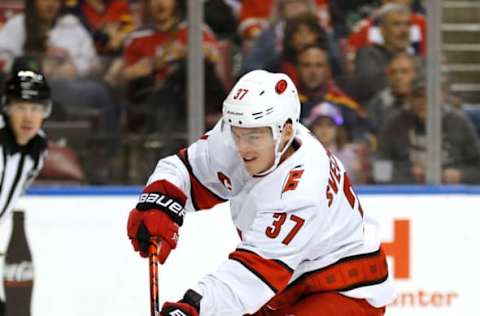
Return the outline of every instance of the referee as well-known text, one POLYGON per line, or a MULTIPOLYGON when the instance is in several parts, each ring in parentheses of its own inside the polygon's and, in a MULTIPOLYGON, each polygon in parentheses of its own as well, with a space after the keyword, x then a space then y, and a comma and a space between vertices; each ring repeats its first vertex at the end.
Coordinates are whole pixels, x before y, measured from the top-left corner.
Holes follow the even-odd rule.
MULTIPOLYGON (((0 115, 0 224, 8 217, 17 200, 38 174, 41 169, 47 153, 47 141, 41 129, 42 123, 50 115, 52 104, 50 97, 50 90, 44 76, 40 73, 28 70, 18 70, 7 80, 1 100, 0 115)), ((4 315, 5 304, 2 300, 3 285, 0 283, 0 316, 4 315)), ((0 239, 0 257, 5 251, 5 242, 0 239)))

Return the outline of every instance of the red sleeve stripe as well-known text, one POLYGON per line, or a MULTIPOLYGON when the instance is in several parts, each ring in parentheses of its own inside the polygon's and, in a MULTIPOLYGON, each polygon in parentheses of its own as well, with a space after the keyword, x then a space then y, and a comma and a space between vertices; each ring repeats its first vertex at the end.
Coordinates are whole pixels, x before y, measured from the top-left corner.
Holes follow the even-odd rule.
POLYGON ((190 176, 191 190, 190 194, 192 198, 192 204, 196 210, 210 209, 217 204, 222 203, 226 201, 214 193, 202 184, 194 174, 188 158, 188 152, 186 148, 180 150, 178 156, 184 164, 188 171, 190 176))
POLYGON ((278 293, 286 287, 294 271, 286 264, 278 260, 266 259, 253 252, 241 249, 238 249, 230 254, 228 259, 234 260, 238 262, 264 282, 274 293, 278 293))

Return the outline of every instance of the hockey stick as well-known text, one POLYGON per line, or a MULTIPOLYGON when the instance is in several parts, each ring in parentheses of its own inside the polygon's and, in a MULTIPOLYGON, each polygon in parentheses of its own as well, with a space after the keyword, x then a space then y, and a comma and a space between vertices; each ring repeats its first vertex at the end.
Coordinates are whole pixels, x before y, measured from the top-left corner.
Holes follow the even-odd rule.
POLYGON ((150 302, 151 316, 160 316, 159 295, 158 272, 158 255, 160 250, 161 244, 156 240, 152 240, 148 248, 149 266, 149 271, 150 293, 150 302))

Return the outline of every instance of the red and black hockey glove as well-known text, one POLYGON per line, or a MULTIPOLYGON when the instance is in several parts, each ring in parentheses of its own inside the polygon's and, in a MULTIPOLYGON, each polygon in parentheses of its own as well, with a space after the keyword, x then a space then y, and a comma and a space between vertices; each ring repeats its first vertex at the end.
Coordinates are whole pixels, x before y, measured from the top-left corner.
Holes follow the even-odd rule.
POLYGON ((139 251, 142 257, 148 257, 148 245, 152 239, 159 239, 161 242, 161 247, 159 255, 159 260, 163 265, 171 250, 176 248, 178 237, 178 229, 183 223, 183 219, 185 212, 184 208, 187 197, 178 187, 165 180, 161 180, 152 183, 145 188, 139 199, 137 206, 130 212, 127 227, 128 235, 132 242, 135 251, 139 251))
POLYGON ((176 303, 170 302, 166 302, 163 306, 161 312, 160 311, 161 316, 176 316, 180 315, 185 316, 197 316, 199 315, 201 295, 192 290, 188 290, 185 294, 182 300, 176 303))

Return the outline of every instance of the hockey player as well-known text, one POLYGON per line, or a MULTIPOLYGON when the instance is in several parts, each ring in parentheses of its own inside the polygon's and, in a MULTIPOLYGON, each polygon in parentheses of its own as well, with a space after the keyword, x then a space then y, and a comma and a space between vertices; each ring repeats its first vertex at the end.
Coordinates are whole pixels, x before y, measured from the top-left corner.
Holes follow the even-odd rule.
POLYGON ((248 314, 275 316, 335 315, 339 316, 350 315, 376 316, 384 314, 385 306, 393 301, 395 294, 389 277, 384 253, 381 249, 375 224, 365 218, 362 208, 340 161, 325 149, 299 122, 300 106, 297 90, 289 77, 284 74, 255 70, 242 77, 233 88, 223 104, 223 118, 214 128, 186 149, 180 150, 179 154, 159 161, 128 221, 128 234, 136 251, 145 257, 150 238, 161 238, 160 263, 165 262, 171 250, 176 247, 178 232, 185 214, 191 211, 207 209, 220 202, 230 201, 232 218, 240 234, 241 242, 217 271, 207 275, 189 290, 180 302, 164 304, 160 315, 201 315, 236 316, 248 314))
MULTIPOLYGON (((49 116, 51 110, 50 89, 43 75, 29 70, 18 70, 6 83, 1 103, 0 126, 0 225, 8 215, 20 196, 39 173, 47 153, 47 142, 43 133, 40 129, 45 118, 49 116)), ((0 239, 0 256, 5 250, 6 242, 0 239)), ((2 295, 0 295, 0 316, 3 315, 3 308, 2 295)))

